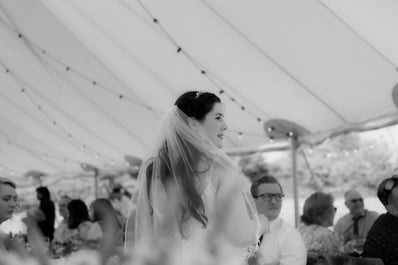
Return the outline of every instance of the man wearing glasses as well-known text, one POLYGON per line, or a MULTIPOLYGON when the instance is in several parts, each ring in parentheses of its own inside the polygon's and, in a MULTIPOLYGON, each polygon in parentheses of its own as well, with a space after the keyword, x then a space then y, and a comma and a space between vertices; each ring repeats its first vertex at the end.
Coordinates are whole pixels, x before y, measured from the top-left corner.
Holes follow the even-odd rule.
POLYGON ((345 252, 355 256, 359 256, 362 252, 363 245, 366 237, 370 229, 377 218, 378 218, 379 214, 373 211, 369 211, 364 208, 364 202, 363 198, 359 192, 355 189, 351 189, 344 194, 345 202, 346 207, 349 209, 349 213, 340 218, 335 225, 334 230, 339 236, 343 240, 345 252))
POLYGON ((299 232, 282 220, 279 216, 281 210, 284 194, 280 184, 273 176, 265 176, 253 182, 251 188, 251 193, 255 201, 256 207, 259 214, 263 214, 270 220, 270 231, 261 237, 259 250, 257 256, 257 260, 258 264, 265 264, 269 265, 273 264, 286 265, 302 265, 306 264, 306 248, 303 240, 299 232))
POLYGON ((363 256, 383 259, 384 265, 398 265, 398 175, 393 175, 393 176, 382 181, 378 188, 377 195, 382 204, 386 207, 387 213, 381 215, 375 222, 369 232, 365 243, 363 256))

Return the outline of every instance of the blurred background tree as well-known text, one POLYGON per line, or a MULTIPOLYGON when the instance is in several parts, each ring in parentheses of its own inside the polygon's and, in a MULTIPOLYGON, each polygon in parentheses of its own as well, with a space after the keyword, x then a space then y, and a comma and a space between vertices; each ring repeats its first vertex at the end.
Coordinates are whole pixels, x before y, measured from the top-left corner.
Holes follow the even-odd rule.
MULTIPOLYGON (((297 153, 299 191, 308 190, 324 191, 338 193, 342 193, 352 187, 357 187, 374 195, 374 192, 381 180, 398 172, 397 163, 397 158, 394 152, 395 148, 386 141, 376 141, 375 139, 363 137, 356 133, 352 133, 334 138, 314 147, 306 146, 301 146, 297 153)), ((272 154, 257 154, 241 158, 239 162, 243 173, 253 180, 266 174, 270 174, 278 178, 283 184, 286 192, 292 190, 291 155, 290 151, 286 151, 272 154)))

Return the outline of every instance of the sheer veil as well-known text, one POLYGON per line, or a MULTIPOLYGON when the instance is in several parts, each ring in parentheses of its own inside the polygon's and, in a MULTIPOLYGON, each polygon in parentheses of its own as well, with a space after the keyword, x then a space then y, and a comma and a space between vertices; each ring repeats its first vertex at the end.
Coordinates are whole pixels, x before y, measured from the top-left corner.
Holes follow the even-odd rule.
MULTIPOLYGON (((231 158, 221 149, 214 145, 200 128, 200 126, 193 128, 189 117, 175 106, 165 114, 158 139, 155 144, 154 153, 141 168, 138 177, 138 193, 132 197, 136 206, 135 210, 131 211, 126 226, 126 244, 133 247, 138 242, 151 239, 164 232, 162 226, 166 219, 170 217, 176 209, 189 209, 189 184, 197 183, 204 180, 202 172, 218 172, 208 176, 216 186, 220 178, 235 176, 239 173, 231 158)), ((206 223, 207 221, 205 207, 196 207, 197 211, 187 213, 191 216, 206 223)), ((245 206, 250 208, 250 213, 256 213, 255 207, 250 203, 245 206)), ((193 189, 198 188, 191 185, 193 189)))

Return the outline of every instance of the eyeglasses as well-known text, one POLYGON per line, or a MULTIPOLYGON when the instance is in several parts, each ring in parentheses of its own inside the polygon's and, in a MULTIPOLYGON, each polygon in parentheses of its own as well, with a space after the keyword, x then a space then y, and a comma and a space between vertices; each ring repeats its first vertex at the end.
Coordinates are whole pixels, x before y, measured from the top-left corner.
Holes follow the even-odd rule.
POLYGON ((260 194, 254 197, 255 199, 260 198, 264 201, 270 202, 274 197, 277 202, 282 201, 284 194, 280 193, 262 193, 264 194, 260 194))
POLYGON ((355 198, 357 199, 352 199, 348 201, 352 203, 363 202, 363 198, 355 198))

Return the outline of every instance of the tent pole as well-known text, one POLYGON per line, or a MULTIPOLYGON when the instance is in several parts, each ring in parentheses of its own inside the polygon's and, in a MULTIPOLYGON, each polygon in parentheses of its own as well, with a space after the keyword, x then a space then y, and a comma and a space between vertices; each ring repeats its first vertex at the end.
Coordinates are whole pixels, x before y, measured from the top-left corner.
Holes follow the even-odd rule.
POLYGON ((94 198, 97 199, 98 197, 98 181, 99 171, 96 167, 94 170, 94 198))
POLYGON ((297 228, 299 223, 299 203, 298 192, 297 173, 297 151, 296 153, 297 147, 297 138, 295 137, 291 137, 290 140, 291 148, 292 166, 293 186, 294 206, 295 223, 295 227, 297 228))

